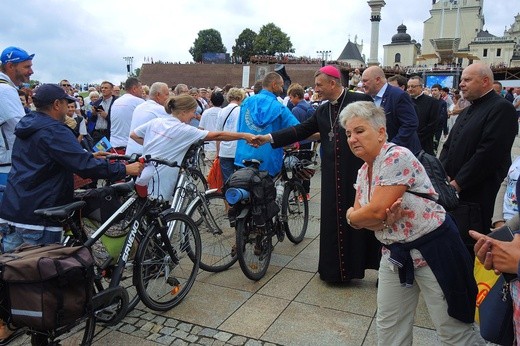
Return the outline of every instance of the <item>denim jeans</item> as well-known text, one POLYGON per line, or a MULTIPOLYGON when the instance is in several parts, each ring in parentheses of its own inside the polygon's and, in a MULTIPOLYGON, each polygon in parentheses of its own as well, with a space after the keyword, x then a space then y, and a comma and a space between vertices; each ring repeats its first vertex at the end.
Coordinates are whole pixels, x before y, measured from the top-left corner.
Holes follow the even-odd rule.
POLYGON ((234 172, 235 171, 234 158, 228 158, 220 157, 220 163, 224 184, 234 172))
POLYGON ((11 252, 16 248, 24 243, 32 245, 47 244, 60 243, 62 239, 62 231, 52 231, 45 229, 41 230, 37 230, 13 226, 11 225, 4 224, 0 226, 0 232, 2 235, 1 245, 3 253, 11 252))

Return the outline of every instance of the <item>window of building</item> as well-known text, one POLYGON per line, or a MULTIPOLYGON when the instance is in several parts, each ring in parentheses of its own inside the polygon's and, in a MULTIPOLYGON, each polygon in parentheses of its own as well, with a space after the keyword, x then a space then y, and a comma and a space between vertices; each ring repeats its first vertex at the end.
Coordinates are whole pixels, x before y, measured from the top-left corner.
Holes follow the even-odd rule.
POLYGON ((501 48, 497 48, 497 51, 496 56, 499 57, 501 56, 501 48))
POLYGON ((395 61, 393 62, 400 63, 401 61, 401 55, 400 53, 396 53, 395 56, 395 61))
POLYGON ((483 51, 483 57, 487 57, 488 51, 488 50, 486 47, 483 51))

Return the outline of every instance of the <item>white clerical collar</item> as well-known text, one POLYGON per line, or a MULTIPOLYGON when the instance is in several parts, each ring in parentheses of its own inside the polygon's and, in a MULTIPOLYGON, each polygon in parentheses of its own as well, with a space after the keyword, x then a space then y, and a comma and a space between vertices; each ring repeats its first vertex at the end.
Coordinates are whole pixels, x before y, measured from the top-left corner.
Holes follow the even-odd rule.
POLYGON ((330 101, 330 104, 333 105, 334 105, 338 104, 338 100, 342 98, 343 93, 345 92, 345 88, 344 87, 341 93, 337 99, 333 101, 330 101))

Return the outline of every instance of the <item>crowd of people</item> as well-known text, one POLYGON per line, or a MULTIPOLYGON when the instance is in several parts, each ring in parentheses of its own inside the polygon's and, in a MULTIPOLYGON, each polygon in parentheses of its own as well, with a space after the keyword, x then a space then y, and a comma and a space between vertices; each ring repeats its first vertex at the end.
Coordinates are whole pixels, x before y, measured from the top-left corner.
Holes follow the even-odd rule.
MULTIPOLYGON (((260 168, 274 177, 282 168, 283 146, 291 145, 308 148, 320 141, 322 199, 318 272, 322 280, 332 285, 344 285, 355 279, 364 279, 366 269, 378 269, 377 328, 379 344, 411 344, 413 322, 419 294, 423 294, 440 340, 445 344, 485 344, 473 325, 477 287, 472 272, 473 258, 461 238, 462 232, 451 215, 437 201, 438 195, 417 156, 422 151, 438 155, 461 202, 477 204, 483 233, 468 232, 475 239, 474 254, 487 268, 516 273, 520 258, 519 237, 507 245, 486 236, 489 230, 518 215, 515 190, 519 161, 511 162, 511 148, 518 131, 518 116, 520 112, 520 89, 507 91, 503 96, 489 67, 476 63, 463 69, 459 89, 454 90, 437 85, 426 87, 421 76, 386 78, 384 71, 376 66, 354 71, 345 82, 336 66, 328 65, 316 70, 312 87, 292 83, 288 88, 282 75, 271 71, 251 90, 230 86, 208 89, 157 82, 145 87, 136 77, 128 77, 122 89, 107 80, 89 90, 85 98, 65 78, 57 84, 43 84, 31 92, 20 92, 20 86, 30 80, 34 55, 16 47, 7 47, 0 56, 0 121, 3 136, 0 145, 0 185, 5 185, 0 207, 2 251, 7 252, 24 243, 41 244, 60 242, 62 230, 58 224, 50 224, 33 214, 34 210, 68 203, 73 200, 74 174, 83 178, 120 180, 128 175, 138 176, 136 184, 146 186, 152 198, 172 199, 177 169, 105 161, 106 152, 92 150, 97 142, 106 138, 116 152, 123 154, 148 154, 170 160, 181 160, 191 144, 201 139, 211 142, 204 147, 208 158, 219 157, 224 181, 248 159, 261 160, 260 168), (508 193, 498 193, 505 181, 508 193), (505 207, 497 212, 496 199, 505 207)), ((514 298, 515 307, 520 317, 520 299, 514 298)), ((517 335, 520 341, 520 320, 515 320, 517 335)))

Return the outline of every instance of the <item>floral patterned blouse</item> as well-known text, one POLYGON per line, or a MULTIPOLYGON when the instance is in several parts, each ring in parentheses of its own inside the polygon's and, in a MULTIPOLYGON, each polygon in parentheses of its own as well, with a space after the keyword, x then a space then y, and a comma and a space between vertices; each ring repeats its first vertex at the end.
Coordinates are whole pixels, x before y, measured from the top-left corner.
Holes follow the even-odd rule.
MULTIPOLYGON (((439 198, 424 168, 414 155, 406 148, 390 143, 385 143, 373 164, 372 181, 368 180, 368 166, 366 162, 359 170, 355 187, 356 191, 356 197, 362 206, 369 203, 374 189, 369 186, 388 186, 403 185, 407 186, 407 190, 402 197, 402 209, 414 211, 410 216, 406 216, 391 225, 389 229, 385 229, 381 231, 375 231, 375 236, 382 244, 403 243, 412 241, 436 229, 444 222, 446 215, 445 209, 433 200, 410 193, 409 191, 430 195, 434 199, 439 198)), ((414 249, 410 252, 416 268, 427 265, 419 251, 414 249)), ((388 259, 390 251, 383 246, 382 254, 383 258, 388 259)))

